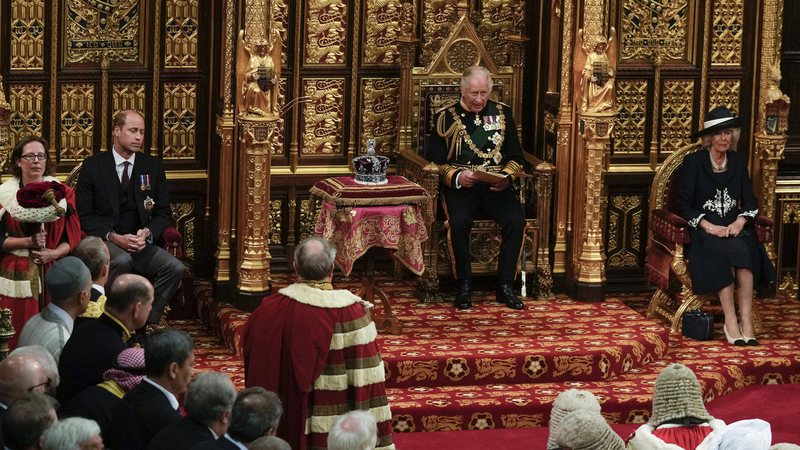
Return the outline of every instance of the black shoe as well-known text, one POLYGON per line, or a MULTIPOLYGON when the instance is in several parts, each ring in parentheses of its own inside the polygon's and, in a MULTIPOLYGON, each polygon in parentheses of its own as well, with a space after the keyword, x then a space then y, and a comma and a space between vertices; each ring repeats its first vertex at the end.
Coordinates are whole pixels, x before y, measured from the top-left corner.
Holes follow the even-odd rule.
POLYGON ((513 292, 510 284, 501 284, 497 287, 496 294, 496 298, 499 303, 503 303, 511 309, 520 310, 524 307, 523 303, 518 296, 516 296, 513 292))
POLYGON ((460 310, 464 310, 472 308, 471 297, 471 280, 467 279, 465 280, 459 280, 458 287, 458 292, 456 296, 455 303, 456 309, 460 310))

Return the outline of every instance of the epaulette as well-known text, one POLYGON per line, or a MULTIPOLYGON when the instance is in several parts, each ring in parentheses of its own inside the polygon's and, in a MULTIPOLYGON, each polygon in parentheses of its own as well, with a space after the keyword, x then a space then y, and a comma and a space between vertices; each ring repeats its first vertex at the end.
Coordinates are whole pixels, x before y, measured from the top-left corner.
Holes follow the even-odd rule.
POLYGON ((453 106, 460 101, 460 97, 456 99, 452 99, 446 102, 436 110, 434 114, 438 114, 443 111, 453 106))

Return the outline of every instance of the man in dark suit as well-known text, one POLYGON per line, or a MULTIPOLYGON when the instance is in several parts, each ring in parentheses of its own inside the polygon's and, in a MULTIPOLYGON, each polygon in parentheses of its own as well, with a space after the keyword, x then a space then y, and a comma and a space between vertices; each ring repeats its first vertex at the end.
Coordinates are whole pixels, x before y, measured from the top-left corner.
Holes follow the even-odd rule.
POLYGON ((141 450, 147 447, 159 431, 171 424, 182 420, 177 397, 186 392, 192 376, 195 357, 193 340, 187 333, 169 328, 158 330, 148 335, 145 345, 145 362, 147 377, 123 397, 122 409, 110 442, 116 442, 115 450, 141 450))
POLYGON ((197 375, 190 384, 184 400, 184 406, 187 416, 180 421, 170 424, 161 430, 153 439, 147 449, 152 450, 189 450, 195 445, 202 442, 214 441, 225 434, 230 424, 232 406, 236 397, 236 389, 229 376, 221 372, 204 372, 197 375))
POLYGON ((90 386, 103 382, 102 376, 105 371, 113 366, 120 352, 128 347, 127 343, 135 330, 141 328, 145 323, 153 305, 154 290, 150 282, 140 275, 126 274, 116 279, 111 287, 105 307, 105 311, 98 319, 88 319, 84 325, 76 327, 63 349, 59 363, 59 371, 61 382, 58 387, 57 397, 62 405, 67 405, 73 396, 90 386))
POLYGON ((215 441, 202 443, 194 446, 191 450, 238 450, 248 446, 254 441, 263 436, 275 436, 283 410, 281 402, 277 395, 260 387, 250 387, 241 391, 237 396, 232 409, 231 423, 226 434, 215 441))
POLYGON ((81 260, 88 267, 92 280, 92 285, 90 301, 89 305, 85 313, 78 317, 79 319, 92 318, 98 318, 102 314, 106 299, 105 291, 105 286, 108 280, 110 265, 110 256, 108 248, 102 240, 95 236, 88 236, 82 239, 73 251, 73 255, 81 260))
POLYGON ((183 271, 183 264, 165 250, 152 244, 170 223, 171 211, 166 177, 160 159, 140 151, 144 141, 144 118, 136 111, 123 111, 115 115, 113 122, 114 145, 112 151, 104 152, 86 159, 83 163, 76 189, 76 202, 83 230, 88 234, 100 237, 106 241, 111 257, 109 282, 113 282, 118 275, 131 272, 142 275, 152 280, 155 291, 155 301, 148 322, 158 323, 169 300, 178 288, 183 271))

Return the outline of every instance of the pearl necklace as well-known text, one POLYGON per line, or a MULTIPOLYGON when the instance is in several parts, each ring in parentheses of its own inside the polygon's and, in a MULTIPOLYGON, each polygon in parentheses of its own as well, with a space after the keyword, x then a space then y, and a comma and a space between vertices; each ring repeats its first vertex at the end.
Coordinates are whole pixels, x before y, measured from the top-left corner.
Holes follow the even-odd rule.
POLYGON ((713 155, 709 153, 712 166, 714 172, 722 172, 726 171, 727 167, 727 155, 725 155, 723 160, 721 164, 717 164, 714 160, 713 155))

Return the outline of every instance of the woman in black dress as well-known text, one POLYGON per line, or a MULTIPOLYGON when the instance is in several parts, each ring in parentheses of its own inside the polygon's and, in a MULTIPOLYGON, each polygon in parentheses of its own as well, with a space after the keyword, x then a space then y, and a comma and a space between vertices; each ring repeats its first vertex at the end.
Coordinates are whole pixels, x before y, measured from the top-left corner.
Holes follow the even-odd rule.
POLYGON ((753 225, 758 209, 747 167, 746 158, 734 151, 738 142, 741 119, 736 117, 726 107, 717 107, 707 114, 703 127, 693 137, 702 137, 703 148, 687 156, 682 165, 677 201, 678 212, 691 226, 691 242, 688 252, 689 267, 694 294, 718 293, 726 319, 723 330, 729 343, 738 346, 759 344, 754 335, 752 308, 754 287, 774 281, 774 270, 762 245, 758 243, 753 225), (734 295, 739 309, 739 318, 737 319, 734 295))

